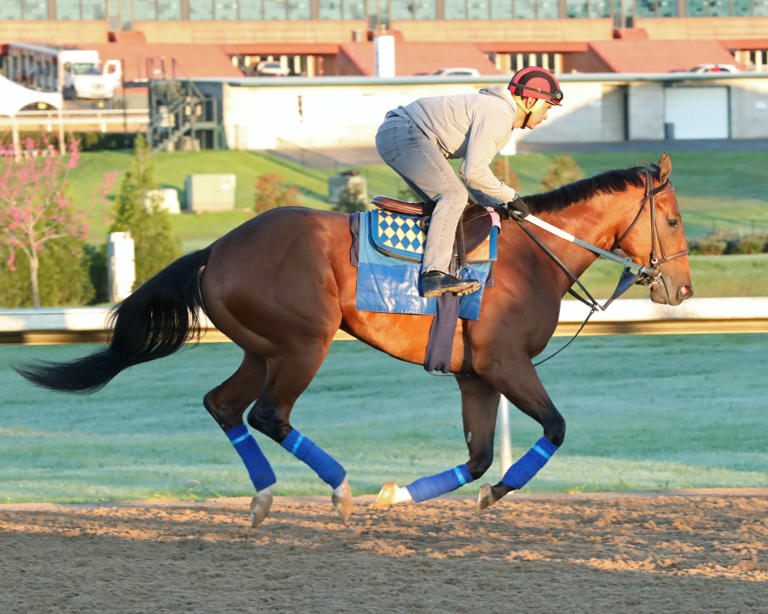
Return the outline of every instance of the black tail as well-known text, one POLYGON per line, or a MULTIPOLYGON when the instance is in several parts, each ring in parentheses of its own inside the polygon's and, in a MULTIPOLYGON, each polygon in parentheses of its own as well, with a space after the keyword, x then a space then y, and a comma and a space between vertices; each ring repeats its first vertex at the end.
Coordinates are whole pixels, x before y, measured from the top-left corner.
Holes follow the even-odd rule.
POLYGON ((68 363, 41 362, 25 365, 14 370, 37 385, 69 392, 93 392, 103 387, 120 372, 130 366, 164 357, 176 352, 186 340, 198 338, 201 331, 198 312, 202 305, 198 282, 199 269, 207 263, 210 253, 210 247, 181 257, 145 283, 117 306, 110 315, 111 333, 109 346, 103 350, 68 363))

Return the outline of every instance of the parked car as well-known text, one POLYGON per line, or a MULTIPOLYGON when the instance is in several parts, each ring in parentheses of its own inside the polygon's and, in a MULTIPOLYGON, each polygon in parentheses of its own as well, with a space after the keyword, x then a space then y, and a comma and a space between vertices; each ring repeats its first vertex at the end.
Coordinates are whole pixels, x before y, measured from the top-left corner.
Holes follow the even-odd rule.
POLYGON ((287 76, 289 73, 288 69, 282 66, 281 62, 277 61, 265 60, 266 61, 261 61, 257 64, 255 72, 257 76, 273 76, 277 77, 282 76, 287 76))
POLYGON ((437 69, 429 75, 434 76, 457 77, 480 77, 480 72, 476 69, 472 68, 452 67, 437 69))
POLYGON ((697 73, 716 73, 720 72, 727 73, 736 73, 740 72, 736 66, 729 64, 701 64, 690 69, 690 72, 697 73))

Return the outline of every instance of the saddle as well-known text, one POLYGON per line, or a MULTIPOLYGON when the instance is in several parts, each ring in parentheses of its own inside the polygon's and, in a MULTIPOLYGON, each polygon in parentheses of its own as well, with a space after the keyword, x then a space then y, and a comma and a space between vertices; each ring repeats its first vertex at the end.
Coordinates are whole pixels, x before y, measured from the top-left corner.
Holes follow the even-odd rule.
MULTIPOLYGON (((465 208, 457 228, 454 246, 454 256, 457 262, 457 269, 461 268, 469 262, 489 260, 487 240, 493 226, 493 220, 489 211, 484 207, 470 201, 465 208)), ((427 219, 435 208, 433 203, 405 201, 385 196, 377 195, 371 199, 372 204, 383 210, 404 215, 415 216, 422 218, 424 229, 428 224, 427 219)))

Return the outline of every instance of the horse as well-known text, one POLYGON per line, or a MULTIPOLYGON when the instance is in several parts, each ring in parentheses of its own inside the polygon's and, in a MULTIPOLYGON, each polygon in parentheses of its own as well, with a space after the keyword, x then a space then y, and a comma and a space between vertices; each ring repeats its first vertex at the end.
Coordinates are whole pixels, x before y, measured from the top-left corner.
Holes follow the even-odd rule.
MULTIPOLYGON (((204 395, 202 404, 231 441, 247 469, 256 491, 251 503, 251 522, 254 527, 268 517, 276 475, 247 426, 264 434, 311 467, 330 486, 332 504, 346 522, 352 508, 352 495, 344 468, 337 460, 293 427, 289 419, 296 400, 314 378, 338 329, 377 349, 403 361, 423 364, 432 318, 421 315, 366 312, 356 309, 356 270, 349 257, 352 244, 349 214, 298 207, 279 207, 252 218, 203 249, 184 255, 146 282, 113 309, 108 346, 89 355, 66 363, 38 362, 15 367, 19 373, 37 385, 68 392, 94 392, 131 365, 166 357, 201 335, 201 313, 243 350, 242 362, 230 377, 204 395)), ((484 483, 478 496, 477 510, 485 509, 512 491, 523 487, 564 442, 566 423, 541 383, 531 359, 543 350, 556 329, 562 296, 598 256, 537 228, 523 230, 526 220, 502 219, 492 286, 486 288, 478 320, 459 319, 455 330, 448 372, 454 375, 461 395, 463 427, 469 461, 402 487, 389 482, 381 488, 376 506, 431 499, 480 478, 492 463, 497 409, 501 395, 541 425, 543 436, 492 486, 484 483), (552 252, 549 256, 532 238, 552 252)), ((604 250, 622 250, 628 259, 654 272, 645 279, 653 302, 677 306, 693 294, 684 230, 674 188, 670 182, 671 158, 664 153, 657 164, 608 171, 544 193, 523 197, 533 215, 604 250)))

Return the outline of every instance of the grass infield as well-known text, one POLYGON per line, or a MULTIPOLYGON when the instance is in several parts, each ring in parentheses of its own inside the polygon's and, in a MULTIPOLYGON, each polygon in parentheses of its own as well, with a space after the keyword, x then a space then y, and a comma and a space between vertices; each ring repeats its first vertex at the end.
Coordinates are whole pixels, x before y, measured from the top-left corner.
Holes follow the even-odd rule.
MULTIPOLYGON (((598 336, 581 338, 556 359, 539 368, 540 375, 568 425, 565 445, 524 490, 530 492, 574 492, 725 487, 768 487, 768 355, 765 335, 598 336)), ((0 502, 87 502, 169 497, 186 499, 253 494, 247 474, 230 443, 201 406, 202 395, 235 371, 241 354, 234 344, 200 344, 171 357, 127 370, 100 392, 86 396, 72 396, 36 388, 16 375, 9 366, 33 359, 67 360, 95 350, 96 345, 0 347, 0 375, 5 401, 0 407, 0 502)), ((297 403, 291 419, 297 428, 329 451, 346 467, 354 495, 376 493, 384 481, 404 483, 466 462, 457 385, 452 377, 431 377, 419 366, 399 362, 356 341, 336 341, 317 377, 297 403)), ((329 489, 307 468, 261 434, 255 435, 278 475, 277 495, 329 495, 329 489)), ((511 406, 510 417, 514 457, 522 455, 542 434, 538 425, 511 406)), ((482 481, 499 480, 498 457, 482 481)), ((461 488, 463 494, 476 493, 477 483, 461 488)))

